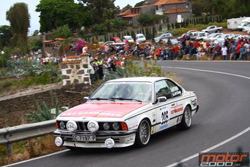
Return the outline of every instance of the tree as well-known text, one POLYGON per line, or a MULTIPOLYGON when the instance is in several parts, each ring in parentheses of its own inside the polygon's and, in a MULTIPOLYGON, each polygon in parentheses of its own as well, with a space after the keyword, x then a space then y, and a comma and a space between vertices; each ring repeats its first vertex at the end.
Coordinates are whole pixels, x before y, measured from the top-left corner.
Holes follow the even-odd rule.
POLYGON ((149 31, 148 27, 146 27, 146 39, 151 39, 151 35, 149 31))
POLYGON ((123 8, 122 7, 122 11, 125 11, 131 8, 132 8, 132 6, 128 4, 123 8))
POLYGON ((147 13, 141 13, 137 20, 140 24, 142 26, 146 26, 151 22, 150 17, 147 13))
POLYGON ((162 31, 162 25, 160 23, 159 30, 160 31, 162 31))
POLYGON ((14 47, 15 46, 21 47, 21 48, 24 54, 25 52, 25 48, 27 48, 27 37, 28 29, 30 26, 30 16, 28 12, 28 8, 27 4, 23 3, 15 3, 14 5, 10 7, 10 8, 6 13, 6 21, 7 19, 10 23, 11 28, 13 35, 13 36, 11 39, 13 43, 14 47))
POLYGON ((42 48, 42 39, 40 38, 38 39, 33 39, 30 43, 30 50, 35 51, 37 51, 42 48))
POLYGON ((39 32, 40 31, 36 30, 33 32, 33 36, 37 36, 39 32))
POLYGON ((40 32, 46 32, 50 31, 66 24, 68 24, 69 28, 72 29, 78 28, 82 26, 86 26, 88 27, 94 24, 93 16, 90 10, 86 10, 89 8, 80 4, 78 4, 74 3, 74 0, 59 0, 61 1, 55 0, 41 0, 39 4, 38 4, 36 8, 36 12, 40 12, 40 23, 41 27, 40 28, 40 32))
POLYGON ((93 20, 95 24, 100 24, 105 22, 105 20, 107 20, 114 19, 118 11, 118 8, 115 7, 114 0, 78 0, 78 2, 82 4, 82 6, 86 7, 87 9, 87 10, 91 11, 91 13, 93 16, 93 20))
POLYGON ((68 26, 69 25, 65 25, 63 26, 56 28, 58 29, 53 29, 52 32, 52 39, 59 38, 67 38, 73 35, 72 34, 72 33, 68 26))
POLYGON ((145 2, 145 0, 141 1, 137 3, 136 3, 134 7, 143 6, 145 2))
POLYGON ((156 21, 157 23, 161 20, 166 19, 166 15, 158 15, 156 14, 152 16, 151 15, 150 19, 152 22, 156 21))
POLYGON ((99 35, 105 35, 103 34, 107 33, 107 28, 103 25, 105 24, 96 24, 92 26, 91 27, 93 33, 97 33, 99 35))
POLYGON ((7 25, 2 25, 4 26, 0 26, 0 49, 4 48, 5 46, 9 46, 10 44, 10 40, 13 36, 11 31, 11 27, 7 25))

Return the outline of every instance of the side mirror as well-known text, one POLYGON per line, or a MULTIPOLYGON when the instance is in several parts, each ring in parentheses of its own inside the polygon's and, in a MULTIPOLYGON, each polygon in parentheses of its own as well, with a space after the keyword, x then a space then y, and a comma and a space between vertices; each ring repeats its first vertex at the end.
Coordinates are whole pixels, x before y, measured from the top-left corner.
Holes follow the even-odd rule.
POLYGON ((83 99, 85 100, 89 100, 89 97, 84 97, 83 99))
POLYGON ((160 102, 166 102, 167 100, 167 98, 163 96, 159 97, 158 98, 158 102, 162 103, 160 102))

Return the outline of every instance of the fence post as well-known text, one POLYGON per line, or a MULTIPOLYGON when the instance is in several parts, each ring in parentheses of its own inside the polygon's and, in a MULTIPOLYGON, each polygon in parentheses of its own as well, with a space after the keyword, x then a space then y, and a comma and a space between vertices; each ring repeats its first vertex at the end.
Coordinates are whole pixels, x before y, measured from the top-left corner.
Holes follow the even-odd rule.
POLYGON ((7 143, 7 154, 9 158, 11 156, 13 152, 12 143, 7 143))

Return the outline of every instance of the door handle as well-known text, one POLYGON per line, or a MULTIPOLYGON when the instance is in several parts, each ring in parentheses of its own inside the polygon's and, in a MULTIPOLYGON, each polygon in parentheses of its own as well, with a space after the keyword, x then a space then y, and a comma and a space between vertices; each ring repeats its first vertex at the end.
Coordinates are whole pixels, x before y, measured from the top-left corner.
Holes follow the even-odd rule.
POLYGON ((175 106, 175 103, 174 103, 170 106, 175 106))

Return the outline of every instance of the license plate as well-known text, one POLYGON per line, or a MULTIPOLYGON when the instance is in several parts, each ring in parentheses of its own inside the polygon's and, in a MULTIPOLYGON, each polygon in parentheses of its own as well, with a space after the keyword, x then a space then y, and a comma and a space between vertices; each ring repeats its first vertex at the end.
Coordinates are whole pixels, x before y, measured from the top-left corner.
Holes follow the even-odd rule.
POLYGON ((74 141, 96 141, 96 136, 94 135, 72 135, 73 142, 74 141))

